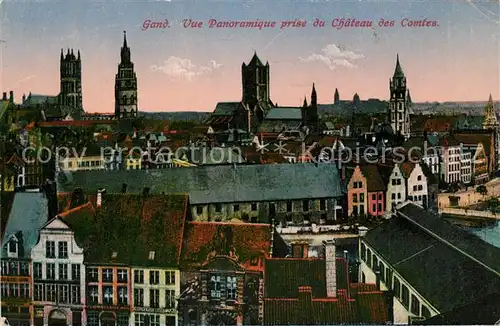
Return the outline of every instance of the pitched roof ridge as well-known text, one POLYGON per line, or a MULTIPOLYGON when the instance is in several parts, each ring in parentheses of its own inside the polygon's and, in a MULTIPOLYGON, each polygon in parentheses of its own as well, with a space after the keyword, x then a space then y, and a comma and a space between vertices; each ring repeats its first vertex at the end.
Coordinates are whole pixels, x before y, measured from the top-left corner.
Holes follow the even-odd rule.
POLYGON ((88 206, 93 210, 91 211, 95 211, 94 207, 90 201, 86 202, 88 203, 83 204, 68 210, 57 215, 57 216, 62 217, 66 217, 70 214, 84 208, 88 206))
MULTIPOLYGON (((440 236, 431 230, 405 214, 399 210, 397 215, 402 217, 406 220, 413 224, 437 240, 456 251, 475 262, 479 264, 488 270, 499 276, 500 276, 500 271, 498 271, 484 263, 470 254, 461 249, 457 246, 449 241, 440 236)), ((408 205, 413 205, 422 208, 419 206, 414 204, 408 203, 408 205)))

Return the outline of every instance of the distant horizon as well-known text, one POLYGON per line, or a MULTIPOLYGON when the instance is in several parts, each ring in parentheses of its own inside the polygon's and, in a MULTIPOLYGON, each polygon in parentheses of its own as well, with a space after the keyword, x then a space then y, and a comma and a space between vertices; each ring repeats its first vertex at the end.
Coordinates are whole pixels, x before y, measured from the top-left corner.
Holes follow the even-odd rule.
POLYGON ((332 104, 336 87, 342 99, 350 100, 357 92, 362 100, 373 98, 384 100, 389 99, 389 79, 393 76, 397 53, 406 77, 413 102, 472 102, 487 101, 490 94, 500 100, 499 21, 485 18, 484 13, 498 13, 499 2, 442 1, 416 6, 413 0, 365 2, 354 1, 318 2, 291 1, 262 3, 237 0, 229 2, 189 2, 173 0, 157 2, 1 2, 0 65, 2 69, 0 88, 5 91, 13 90, 17 102, 30 92, 43 95, 59 93, 59 59, 61 48, 79 50, 82 58, 82 86, 83 108, 90 113, 114 113, 114 86, 123 40, 123 31, 127 31, 127 40, 138 81, 138 107, 142 112, 212 112, 218 102, 237 102, 241 100, 241 63, 248 63, 255 50, 262 61, 270 64, 270 99, 282 106, 301 106, 305 95, 309 103, 312 85, 316 85, 319 103, 332 104), (206 22, 210 19, 227 20, 267 20, 280 21, 298 18, 307 21, 307 27, 282 29, 216 28, 183 28, 183 19, 189 19, 206 22), (331 21, 334 17, 339 17, 374 20, 373 28, 313 28, 315 18, 331 21), (399 26, 388 28, 379 25, 379 19, 399 21, 404 18, 437 21, 436 27, 407 28, 399 26), (143 28, 146 21, 160 21, 169 20, 172 28, 143 28))

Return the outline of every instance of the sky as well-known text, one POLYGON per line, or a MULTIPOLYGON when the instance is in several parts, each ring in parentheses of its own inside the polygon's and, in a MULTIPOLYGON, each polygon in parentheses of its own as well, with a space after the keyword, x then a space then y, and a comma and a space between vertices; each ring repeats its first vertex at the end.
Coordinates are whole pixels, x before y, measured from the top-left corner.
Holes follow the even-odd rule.
POLYGON ((428 1, 417 0, 383 1, 346 0, 332 1, 285 1, 279 0, 257 1, 110 1, 91 2, 80 0, 27 2, 6 0, 0 3, 0 60, 1 72, 0 87, 4 93, 13 89, 16 101, 20 101, 23 93, 54 95, 59 94, 59 61, 61 48, 80 50, 82 58, 83 105, 86 112, 114 112, 114 84, 125 30, 138 80, 138 108, 143 111, 213 111, 217 102, 238 101, 242 100, 241 79, 241 64, 249 61, 255 50, 262 61, 270 64, 270 94, 272 100, 282 106, 301 106, 305 95, 310 100, 311 87, 314 82, 320 103, 332 103, 335 89, 339 90, 341 99, 351 99, 356 92, 363 99, 374 98, 387 99, 389 95, 389 79, 393 74, 398 53, 414 102, 435 101, 486 101, 491 93, 496 101, 500 96, 500 43, 499 0, 481 1, 470 0, 428 1), (209 19, 220 21, 276 21, 276 27, 263 29, 241 28, 206 28, 209 19), (333 28, 331 24, 337 18, 373 21, 373 27, 333 28), (401 20, 436 20, 436 27, 401 27, 401 20), (306 20, 306 27, 280 28, 282 20, 306 20), (157 22, 168 20, 169 28, 143 28, 146 20, 157 22), (184 18, 204 22, 204 28, 183 28, 184 18), (379 27, 380 19, 394 22, 394 27, 379 27), (325 27, 313 27, 314 19, 325 20, 325 27))

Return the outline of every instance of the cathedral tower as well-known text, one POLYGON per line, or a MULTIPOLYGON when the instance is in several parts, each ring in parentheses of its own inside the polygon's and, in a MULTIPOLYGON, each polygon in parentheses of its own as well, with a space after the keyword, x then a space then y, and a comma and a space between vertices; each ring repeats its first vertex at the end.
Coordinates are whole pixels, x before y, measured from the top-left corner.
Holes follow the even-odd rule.
POLYGON ((492 130, 490 129, 495 129, 499 127, 499 123, 496 114, 494 107, 494 105, 491 94, 490 95, 489 100, 485 110, 483 125, 483 129, 492 130))
POLYGON ((270 68, 268 62, 264 65, 255 52, 252 58, 247 66, 244 62, 242 65, 242 82, 243 98, 242 100, 244 104, 249 106, 252 111, 258 104, 264 109, 266 109, 272 105, 270 98, 269 85, 269 79, 270 81, 269 72, 270 68))
POLYGON ((60 91, 58 100, 64 111, 68 112, 75 112, 81 113, 83 112, 82 99, 81 74, 81 60, 80 51, 78 50, 76 55, 74 54, 73 49, 68 49, 68 50, 65 56, 61 48, 60 63, 60 91))
POLYGON ((121 49, 121 61, 118 67, 118 72, 115 78, 115 116, 118 118, 132 118, 137 117, 138 112, 137 99, 137 79, 136 74, 134 71, 134 65, 131 61, 131 54, 130 49, 127 44, 126 33, 124 30, 124 38, 123 45, 121 49))
POLYGON ((399 61, 399 54, 397 58, 395 71, 392 79, 390 79, 390 96, 388 118, 390 124, 393 130, 394 134, 404 136, 407 140, 410 135, 410 109, 411 101, 409 98, 409 92, 407 89, 406 79, 399 61))

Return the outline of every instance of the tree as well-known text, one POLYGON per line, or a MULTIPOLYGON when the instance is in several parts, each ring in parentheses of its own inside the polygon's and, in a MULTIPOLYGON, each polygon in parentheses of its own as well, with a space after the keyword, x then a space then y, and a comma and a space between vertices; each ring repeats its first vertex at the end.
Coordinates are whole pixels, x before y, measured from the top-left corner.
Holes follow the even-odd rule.
POLYGON ((492 197, 494 198, 489 199, 487 203, 489 210, 495 213, 500 203, 497 197, 492 197))
POLYGON ((481 185, 476 188, 476 192, 482 195, 484 199, 484 197, 488 194, 488 191, 485 185, 481 185))

